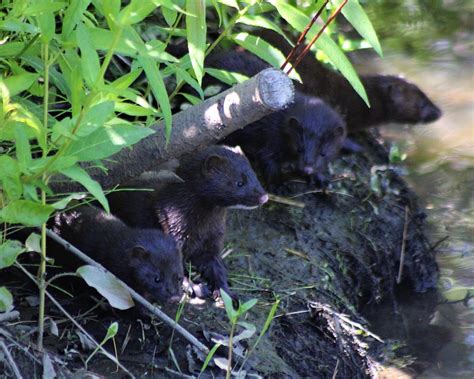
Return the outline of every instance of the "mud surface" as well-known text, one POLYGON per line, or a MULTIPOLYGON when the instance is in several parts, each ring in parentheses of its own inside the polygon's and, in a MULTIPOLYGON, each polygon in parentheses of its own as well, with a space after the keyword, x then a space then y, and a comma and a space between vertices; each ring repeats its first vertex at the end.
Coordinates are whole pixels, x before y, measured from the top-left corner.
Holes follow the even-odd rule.
MULTIPOLYGON (((297 203, 284 204, 273 201, 257 211, 230 211, 228 219, 227 248, 225 261, 229 269, 231 285, 242 301, 257 298, 258 304, 248 312, 242 321, 255 325, 257 332, 252 338, 239 341, 235 346, 234 359, 240 369, 240 358, 254 343, 274 302, 279 298, 280 304, 269 330, 249 356, 240 373, 252 378, 256 375, 275 378, 320 377, 355 378, 372 376, 394 356, 393 335, 376 335, 371 332, 371 326, 361 314, 363 308, 376 312, 379 302, 396 309, 398 287, 403 286, 407 297, 436 288, 437 271, 433 249, 423 233, 425 217, 418 207, 415 196, 388 163, 386 151, 373 137, 365 136, 357 141, 366 148, 363 154, 343 156, 333 167, 334 179, 329 190, 324 194, 302 183, 291 183, 281 194, 297 203), (402 283, 397 285, 402 249, 404 253, 402 283)), ((115 348, 121 362, 139 377, 184 377, 198 374, 205 358, 175 333, 170 347, 171 331, 159 323, 135 312, 114 312, 105 304, 90 310, 99 300, 99 294, 83 292, 72 300, 58 294, 64 305, 99 342, 103 339, 109 323, 119 320, 119 333, 115 338, 115 348)), ((25 377, 41 377, 42 363, 34 348, 36 307, 27 302, 27 296, 35 296, 35 289, 24 279, 15 278, 10 270, 6 286, 13 291, 21 318, 21 323, 11 321, 0 326, 0 331, 25 377)), ((58 328, 50 327, 46 344, 58 376, 71 377, 71 373, 84 367, 84 363, 91 351, 81 339, 80 334, 63 315, 50 305, 47 312, 58 328)), ((230 329, 225 310, 212 300, 200 305, 186 303, 179 322, 210 347, 219 336, 227 336, 230 329)), ((123 372, 117 371, 115 365, 97 353, 88 366, 89 370, 108 377, 124 377, 123 372)), ((225 376, 225 372, 211 361, 203 377, 225 376)), ((216 357, 227 357, 227 349, 223 346, 217 350, 216 357)), ((10 372, 7 362, 0 360, 0 372, 10 372)), ((109 342, 105 346, 113 353, 114 346, 109 342)), ((170 308, 169 313, 174 316, 176 310, 170 308)), ((77 377, 82 377, 85 371, 80 371, 77 377)))

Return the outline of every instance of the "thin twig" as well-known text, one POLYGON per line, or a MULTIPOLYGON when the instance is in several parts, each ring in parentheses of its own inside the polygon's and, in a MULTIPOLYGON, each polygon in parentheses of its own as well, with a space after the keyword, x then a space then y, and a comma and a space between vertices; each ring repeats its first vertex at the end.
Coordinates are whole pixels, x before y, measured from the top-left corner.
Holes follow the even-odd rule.
POLYGON ((290 52, 286 58, 284 63, 283 63, 279 69, 284 70, 286 66, 291 60, 303 42, 308 32, 319 17, 323 10, 326 6, 330 0, 326 0, 325 2, 305 28, 299 37, 295 45, 290 52))
POLYGON ((172 327, 186 339, 194 345, 206 355, 210 350, 194 336, 162 311, 158 308, 154 306, 129 286, 107 270, 101 265, 52 231, 48 229, 46 232, 48 237, 60 244, 68 251, 72 253, 85 262, 112 276, 123 286, 128 290, 132 298, 146 308, 150 312, 157 316, 165 323, 172 327))
MULTIPOLYGON (((120 363, 116 357, 111 354, 88 333, 75 319, 73 316, 68 313, 66 309, 62 307, 60 303, 45 289, 45 294, 49 299, 72 323, 93 343, 104 355, 115 363, 125 372, 133 378, 135 377, 127 368, 120 363)), ((22 265, 17 262, 15 266, 21 269, 32 281, 36 283, 36 280, 33 275, 28 272, 22 265)))
POLYGON ((282 197, 276 195, 270 194, 268 194, 270 202, 271 201, 276 202, 282 204, 288 205, 300 208, 305 208, 305 204, 302 202, 292 200, 288 198, 282 197))
POLYGON ((344 0, 341 4, 329 18, 325 24, 323 25, 321 29, 305 48, 300 55, 296 58, 295 62, 289 69, 286 73, 288 76, 294 68, 295 70, 297 66, 306 55, 309 51, 311 47, 316 41, 324 31, 326 28, 334 19, 340 12, 347 2, 349 0, 344 0))
POLYGON ((397 284, 400 284, 402 279, 404 262, 405 258, 406 243, 408 227, 408 206, 405 206, 405 214, 403 231, 401 249, 399 270, 397 280, 397 284))
POLYGON ((3 339, 0 339, 0 347, 1 347, 10 366, 16 378, 17 379, 23 379, 23 378, 17 366, 6 345, 5 344, 3 339))
POLYGON ((338 371, 339 364, 340 362, 338 358, 336 364, 334 371, 332 378, 332 379, 336 379, 338 371))

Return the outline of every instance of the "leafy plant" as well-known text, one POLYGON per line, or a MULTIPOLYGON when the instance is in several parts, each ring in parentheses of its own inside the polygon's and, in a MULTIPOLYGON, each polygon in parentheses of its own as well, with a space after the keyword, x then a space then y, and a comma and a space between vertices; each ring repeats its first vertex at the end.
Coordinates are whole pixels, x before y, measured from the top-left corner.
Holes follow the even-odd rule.
MULTIPOLYGON (((108 204, 102 186, 89 175, 89 168, 100 169, 102 161, 155 132, 149 126, 164 119, 167 139, 172 138, 172 105, 178 95, 193 103, 201 102, 205 95, 201 85, 203 74, 209 74, 229 84, 244 80, 243 76, 204 67, 204 58, 220 43, 240 44, 274 66, 280 65, 284 57, 278 50, 258 38, 258 28, 267 28, 284 35, 286 30, 302 31, 319 2, 313 2, 303 11, 285 1, 191 0, 132 0, 124 3, 118 0, 4 0, 0 8, 0 223, 4 224, 0 237, 0 269, 11 266, 23 251, 40 251, 41 262, 37 278, 40 296, 38 346, 41 351, 43 343, 46 278, 46 223, 55 212, 66 208, 71 200, 85 197, 80 193, 54 194, 52 183, 65 178, 77 182, 108 211, 108 204), (25 244, 12 240, 12 233, 24 226, 41 228, 41 234, 25 244), (167 51, 168 46, 177 44, 186 36, 188 52, 179 59, 167 51), (223 30, 212 43, 208 43, 209 31, 223 30), (184 83, 194 89, 199 97, 183 92, 184 83)), ((348 79, 362 97, 367 98, 353 67, 332 37, 335 29, 331 27, 318 41, 315 48, 323 52, 348 79)), ((370 23, 357 0, 351 0, 343 15, 379 53, 380 47, 370 23)), ((11 295, 6 288, 1 287, 1 311, 12 306, 11 295)), ((227 314, 233 317, 251 304, 247 303, 227 314)), ((308 39, 316 32, 317 24, 308 35, 308 39)))

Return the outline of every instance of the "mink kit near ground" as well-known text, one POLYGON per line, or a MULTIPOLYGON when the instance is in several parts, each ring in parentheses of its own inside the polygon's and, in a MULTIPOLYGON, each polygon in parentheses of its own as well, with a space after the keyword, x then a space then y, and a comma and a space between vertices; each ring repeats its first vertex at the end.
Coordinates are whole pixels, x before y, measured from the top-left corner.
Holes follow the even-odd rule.
POLYGON ((184 259, 191 262, 206 280, 214 295, 218 296, 218 290, 222 289, 230 294, 227 281, 227 271, 220 256, 224 243, 226 208, 240 208, 251 209, 264 204, 268 197, 258 180, 247 159, 240 149, 223 146, 210 146, 200 151, 180 157, 180 164, 175 173, 182 179, 174 182, 164 182, 158 179, 139 179, 128 183, 123 187, 136 188, 148 188, 154 191, 116 191, 108 195, 109 204, 112 212, 130 225, 136 227, 158 227, 183 244, 183 253, 184 259))
MULTIPOLYGON (((296 83, 296 88, 307 94, 321 97, 339 111, 343 116, 347 124, 348 132, 354 132, 368 127, 390 122, 403 123, 427 123, 435 121, 441 117, 442 112, 419 87, 397 76, 383 75, 361 75, 360 78, 366 90, 370 103, 370 109, 364 102, 351 85, 342 75, 335 71, 326 67, 314 57, 312 53, 308 53, 302 60, 296 68, 302 79, 303 83, 296 83)), ((258 29, 259 36, 286 55, 290 53, 292 47, 282 36, 270 30, 258 29)))
MULTIPOLYGON (((286 109, 273 113, 232 133, 221 142, 228 145, 240 145, 254 165, 262 172, 266 185, 273 190, 289 178, 303 178, 312 184, 317 183, 325 187, 326 183, 325 175, 327 171, 328 164, 336 158, 344 142, 346 134, 345 124, 340 115, 322 100, 314 97, 305 95, 296 91, 294 102, 286 109)), ((250 53, 245 51, 232 50, 214 54, 209 57, 206 62, 209 66, 252 76, 269 67, 267 63, 250 53)), ((209 77, 206 82, 214 83, 209 77)))
MULTIPOLYGON (((161 303, 176 302, 181 298, 183 277, 182 255, 175 241, 158 229, 136 229, 128 226, 118 218, 98 208, 88 205, 84 205, 69 211, 61 212, 55 215, 52 226, 53 231, 102 265, 119 278, 150 300, 155 300, 161 303)), ((64 266, 76 268, 84 263, 77 262, 68 252, 57 259, 64 266)))

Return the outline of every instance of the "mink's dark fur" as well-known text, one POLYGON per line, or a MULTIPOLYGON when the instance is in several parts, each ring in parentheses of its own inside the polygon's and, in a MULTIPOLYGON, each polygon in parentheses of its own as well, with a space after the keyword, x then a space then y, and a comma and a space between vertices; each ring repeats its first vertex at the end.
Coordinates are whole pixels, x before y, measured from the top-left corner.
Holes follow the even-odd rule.
POLYGON ((127 184, 128 188, 150 188, 154 191, 117 191, 108 195, 111 212, 120 217, 131 226, 140 227, 160 227, 166 233, 172 235, 175 239, 183 244, 183 257, 192 263, 207 281, 212 290, 222 289, 229 293, 226 268, 219 254, 223 248, 225 226, 226 208, 254 208, 263 204, 268 200, 268 196, 261 186, 247 159, 240 149, 223 146, 212 146, 198 152, 181 157, 179 166, 176 173, 184 181, 168 182, 164 183, 157 180, 136 180, 127 184))
POLYGON ((263 174, 266 185, 273 189, 286 180, 294 178, 305 178, 311 183, 326 184, 325 174, 329 163, 337 157, 346 135, 344 123, 339 115, 322 101, 313 97, 297 94, 294 103, 285 110, 274 113, 233 133, 223 140, 223 144, 240 145, 250 159, 263 174))
POLYGON ((119 278, 148 298, 162 303, 178 301, 181 296, 183 277, 182 255, 174 240, 156 229, 135 229, 128 226, 116 217, 96 207, 85 205, 72 210, 58 213, 55 217, 52 227, 56 233, 109 270, 119 278))
MULTIPOLYGON (((269 115, 229 135, 222 142, 229 145, 240 145, 249 158, 262 172, 267 186, 273 189, 286 180, 295 177, 305 178, 311 183, 325 184, 325 174, 328 164, 336 158, 343 144, 346 134, 344 122, 337 112, 320 99, 296 92, 294 102, 286 109, 269 115)), ((249 52, 235 50, 211 55, 207 62, 210 66, 241 73, 248 76, 252 76, 270 66, 249 52)))
MULTIPOLYGON (((442 114, 441 110, 436 106, 420 88, 400 77, 380 75, 362 75, 360 78, 366 90, 371 106, 367 106, 345 78, 337 72, 324 66, 309 53, 304 58, 296 68, 302 79, 303 83, 296 83, 297 89, 310 95, 321 97, 335 108, 343 115, 349 132, 357 131, 368 127, 390 122, 403 123, 426 123, 434 121, 440 118, 442 114)), ((283 37, 273 31, 260 29, 259 33, 262 38, 279 49, 286 55, 290 52, 292 47, 283 37)))

